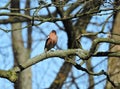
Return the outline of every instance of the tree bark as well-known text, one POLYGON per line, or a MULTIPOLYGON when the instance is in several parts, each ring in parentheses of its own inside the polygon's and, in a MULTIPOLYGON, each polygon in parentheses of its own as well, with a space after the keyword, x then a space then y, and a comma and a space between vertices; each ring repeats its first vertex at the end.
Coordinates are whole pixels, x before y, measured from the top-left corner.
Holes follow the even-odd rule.
MULTIPOLYGON (((23 63, 26 62, 29 57, 29 53, 28 51, 24 46, 23 40, 22 37, 22 30, 16 30, 18 31, 13 31, 12 34, 12 44, 14 56, 15 63, 14 64, 18 66, 23 63)), ((31 80, 31 68, 27 68, 27 69, 18 74, 18 79, 15 83, 15 89, 31 89, 31 83, 32 85, 31 80)), ((11 0, 11 8, 19 8, 17 9, 21 8, 19 7, 20 5, 20 1, 18 0, 11 0)), ((22 27, 22 24, 20 23, 13 23, 11 24, 12 30, 17 29, 22 27)), ((10 12, 15 12, 20 13, 20 11, 12 11, 10 12)), ((17 19, 17 18, 18 17, 14 18, 17 19)), ((11 16, 10 18, 12 18, 11 16)))
MULTIPOLYGON (((63 21, 63 24, 68 37, 68 49, 71 48, 76 48, 75 39, 81 34, 81 30, 83 29, 85 30, 92 16, 86 16, 82 18, 79 18, 76 24, 74 25, 73 25, 71 20, 67 20, 63 21)), ((60 69, 60 70, 52 84, 51 83, 50 89, 61 89, 64 83, 64 82, 68 76, 69 72, 71 71, 72 65, 69 63, 64 62, 61 68, 60 69)), ((84 9, 82 13, 84 13, 91 9, 95 8, 96 7, 97 7, 96 10, 100 10, 99 9, 100 4, 102 3, 95 0, 93 0, 89 2, 82 8, 84 9), (97 3, 94 3, 95 2, 97 3)), ((58 9, 58 11, 61 17, 63 16, 64 17, 64 15, 62 13, 62 11, 59 11, 62 9, 58 9)), ((92 84, 94 83, 92 76, 90 76, 91 81, 89 81, 93 83, 92 84)), ((76 4, 76 9, 77 7, 78 6, 79 6, 77 2, 76 4)), ((72 60, 76 59, 74 58, 76 57, 72 57, 72 60)), ((71 13, 68 11, 69 13, 68 15, 71 13)), ((71 9, 73 9, 72 6, 71 9)), ((72 13, 72 10, 71 11, 72 13)), ((91 83, 90 84, 91 86, 91 83)))
MULTIPOLYGON (((111 77, 111 80, 119 87, 115 88, 108 82, 107 81, 106 88, 104 89, 120 89, 120 58, 112 57, 110 57, 108 61, 108 72, 111 77)), ((112 33, 120 33, 120 13, 117 13, 114 19, 113 28, 112 33)), ((120 46, 118 45, 116 45, 109 50, 113 51, 117 51, 115 52, 120 51, 120 46)), ((120 39, 120 36, 113 35, 112 38, 117 40, 120 39)), ((112 44, 111 46, 113 46, 112 44)))

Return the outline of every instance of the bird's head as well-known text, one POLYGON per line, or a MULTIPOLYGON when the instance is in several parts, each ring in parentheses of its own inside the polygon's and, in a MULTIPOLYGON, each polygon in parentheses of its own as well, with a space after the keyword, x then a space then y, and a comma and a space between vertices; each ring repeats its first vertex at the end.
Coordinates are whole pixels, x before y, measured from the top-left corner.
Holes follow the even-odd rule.
POLYGON ((56 31, 55 30, 51 30, 53 31, 51 32, 56 34, 56 31))

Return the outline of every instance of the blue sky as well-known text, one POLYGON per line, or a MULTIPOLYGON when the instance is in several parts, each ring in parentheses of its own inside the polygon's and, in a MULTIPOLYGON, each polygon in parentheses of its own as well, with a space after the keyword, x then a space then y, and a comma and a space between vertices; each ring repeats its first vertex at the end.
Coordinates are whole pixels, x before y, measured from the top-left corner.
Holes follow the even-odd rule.
MULTIPOLYGON (((48 59, 43 61, 36 64, 32 66, 32 76, 33 74, 32 81, 33 89, 40 89, 49 87, 52 82, 53 81, 61 66, 64 61, 63 59, 57 58, 50 58, 48 59)), ((67 36, 65 32, 64 31, 60 31, 59 28, 53 23, 47 22, 37 27, 33 26, 33 30, 32 34, 33 40, 31 56, 31 58, 44 52, 44 45, 48 34, 54 29, 57 31, 58 37, 58 41, 57 46, 58 46, 62 49, 67 49, 67 36), (45 32, 46 35, 42 34, 41 31, 45 32)), ((11 32, 7 33, 4 32, 0 30, 0 38, 1 36, 0 45, 0 69, 8 70, 9 69, 13 67, 13 57, 11 43, 12 45, 11 38, 11 32)), ((86 73, 85 75, 77 79, 76 82, 79 83, 79 87, 82 89, 87 89, 88 83, 88 78, 86 73)), ((5 89, 13 89, 13 83, 12 83, 6 79, 0 78, 0 88, 5 89)), ((94 16, 91 20, 91 22, 95 22, 100 23, 104 22, 108 16, 109 15, 105 15, 103 16, 94 16)), ((91 44, 91 40, 90 40, 86 38, 82 38, 81 41, 83 48, 86 50, 90 49, 91 44)), ((103 26, 96 26, 92 24, 89 24, 87 28, 87 31, 96 32, 100 31, 102 27, 103 26)), ((95 72, 98 72, 103 69, 106 70, 107 70, 107 60, 105 61, 96 67, 94 69, 95 72)), ((109 44, 105 43, 104 43, 100 45, 99 51, 107 51, 109 47, 109 44)), ((73 75, 77 77, 80 75, 84 74, 84 72, 80 71, 73 67, 71 71, 75 74, 73 75)), ((94 57, 92 60, 92 64, 93 66, 100 62, 100 61, 105 59, 105 57, 100 58, 94 57)), ((26 29, 23 29, 22 32, 23 39, 25 43, 24 44, 26 47, 26 39, 27 41, 26 33, 26 29)), ((10 24, 5 24, 7 25, 1 24, 0 23, 0 28, 8 29, 12 29, 11 28, 10 24)), ((106 26, 104 31, 107 32, 109 31, 112 26, 111 22, 110 24, 109 22, 106 26)), ((97 85, 96 84, 95 89, 102 89, 103 85, 104 87, 105 82, 104 82, 97 85)), ((97 82, 102 79, 106 77, 104 76, 96 76, 98 77, 93 77, 95 78, 95 82, 97 82)), ((37 0, 33 0, 33 2, 31 5, 31 7, 37 7, 38 5, 37 0)), ((9 0, 4 0, 0 2, 0 6, 3 7, 8 1, 9 0)), ((21 0, 21 8, 23 8, 25 7, 23 3, 25 3, 24 0, 21 0)), ((41 13, 46 14, 46 9, 42 9, 42 10, 38 12, 41 13)), ((63 25, 60 21, 56 22, 62 27, 63 27, 63 25)), ((100 34, 99 37, 106 37, 106 35, 100 34)), ((1 10, 0 9, 0 13, 3 12, 7 12, 9 11, 1 10)), ((70 88, 70 89, 74 89, 74 85, 73 84, 70 88)), ((0 19, 6 18, 7 17, 0 16, 0 19)), ((72 80, 69 78, 66 81, 66 82, 72 80)), ((51 10, 52 12, 54 9, 54 7, 52 7, 51 10)), ((26 24, 27 23, 23 23, 23 28, 26 24)), ((50 0, 47 0, 48 3, 50 3, 50 0)), ((83 67, 87 66, 84 63, 83 67)), ((69 76, 72 74, 70 72, 69 76)), ((66 87, 64 86, 63 86, 63 89, 66 87)), ((112 18, 109 20, 112 21, 112 18)), ((73 1, 75 0, 71 0, 71 2, 73 1)), ((102 13, 104 13, 103 11, 102 13)), ((54 50, 56 50, 55 48, 54 50)), ((69 83, 68 84, 69 86, 69 83)))

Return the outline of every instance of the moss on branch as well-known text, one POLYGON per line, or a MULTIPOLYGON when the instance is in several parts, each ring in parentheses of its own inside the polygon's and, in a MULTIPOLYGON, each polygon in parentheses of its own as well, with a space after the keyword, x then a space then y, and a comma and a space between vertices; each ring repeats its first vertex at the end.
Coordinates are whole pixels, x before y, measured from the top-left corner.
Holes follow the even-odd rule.
POLYGON ((20 64, 20 66, 15 67, 9 70, 0 70, 0 77, 5 78, 11 81, 11 82, 15 82, 17 79, 18 78, 17 73, 18 73, 27 68, 39 62, 51 57, 59 57, 65 59, 67 58, 67 60, 65 60, 65 61, 70 63, 74 65, 77 69, 87 72, 88 74, 95 75, 100 75, 105 73, 101 72, 97 73, 96 74, 91 72, 84 68, 83 69, 79 63, 79 65, 74 61, 69 58, 72 55, 77 56, 83 60, 87 60, 90 57, 95 56, 99 57, 100 56, 120 57, 120 52, 95 52, 95 51, 97 44, 104 42, 110 43, 118 45, 120 45, 120 41, 117 41, 113 39, 105 38, 97 38, 99 39, 95 39, 92 44, 90 51, 86 51, 82 49, 78 48, 80 49, 73 49, 63 50, 49 51, 45 53, 43 53, 30 59, 28 59, 28 61, 23 64, 20 64))

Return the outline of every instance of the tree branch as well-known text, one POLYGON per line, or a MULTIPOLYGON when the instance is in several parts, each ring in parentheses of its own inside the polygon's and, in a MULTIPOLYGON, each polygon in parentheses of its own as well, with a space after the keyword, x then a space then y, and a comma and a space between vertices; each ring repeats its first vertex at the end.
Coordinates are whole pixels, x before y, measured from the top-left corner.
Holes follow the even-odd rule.
MULTIPOLYGON (((66 62, 68 62, 74 65, 77 69, 87 72, 88 74, 95 75, 99 75, 103 74, 107 76, 108 78, 108 75, 104 72, 102 71, 98 73, 94 73, 89 71, 86 69, 81 67, 81 65, 78 65, 75 61, 70 59, 69 57, 72 55, 77 56, 83 60, 87 60, 85 59, 89 57, 95 56, 99 57, 100 56, 117 57, 120 57, 120 52, 97 52, 95 53, 94 51, 98 43, 105 42, 115 44, 120 45, 120 41, 116 41, 113 39, 103 38, 99 38, 94 40, 91 48, 90 51, 86 51, 82 49, 73 49, 63 50, 49 51, 45 53, 43 53, 37 56, 27 60, 26 62, 21 64, 18 66, 14 67, 14 68, 7 71, 3 70, 0 70, 0 77, 6 78, 11 81, 14 82, 17 80, 17 73, 18 73, 27 68, 37 63, 46 59, 47 58, 53 57, 57 57, 64 58, 66 62)), ((109 78, 108 80, 110 81, 109 78)))
POLYGON ((115 39, 105 38, 98 38, 94 40, 90 49, 90 53, 92 54, 95 53, 95 50, 97 46, 97 44, 105 42, 108 43, 110 43, 118 45, 120 44, 120 41, 114 40, 115 39))
MULTIPOLYGON (((98 11, 94 10, 94 8, 89 11, 85 13, 80 13, 79 15, 79 13, 75 15, 69 16, 62 18, 44 18, 39 16, 35 16, 34 19, 35 21, 48 22, 62 21, 71 19, 84 16, 91 15, 98 13, 102 12, 100 11, 105 11, 114 10, 113 8, 102 9, 98 11)), ((1 14, 0 12, 0 16, 18 16, 18 18, 14 20, 13 21, 9 19, 7 20, 2 20, 1 19, 0 24, 4 24, 5 23, 6 24, 11 22, 14 23, 17 21, 17 22, 21 22, 24 21, 22 22, 27 21, 32 21, 33 17, 31 16, 18 13, 14 13, 2 12, 1 14), (24 18, 21 18, 22 17, 24 18)), ((115 9, 116 12, 120 10, 120 5, 119 7, 115 9)))
POLYGON ((108 81, 115 87, 116 87, 115 83, 112 81, 107 73, 108 72, 106 72, 103 70, 99 71, 101 72, 95 73, 90 71, 85 68, 84 68, 81 66, 77 64, 73 66, 75 66, 78 70, 80 70, 84 71, 89 74, 92 75, 97 76, 101 75, 105 75, 108 81))

